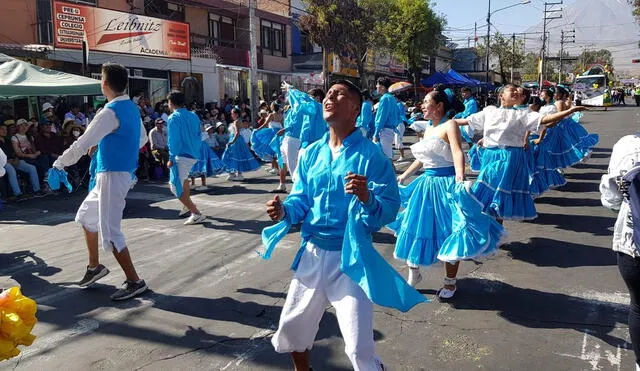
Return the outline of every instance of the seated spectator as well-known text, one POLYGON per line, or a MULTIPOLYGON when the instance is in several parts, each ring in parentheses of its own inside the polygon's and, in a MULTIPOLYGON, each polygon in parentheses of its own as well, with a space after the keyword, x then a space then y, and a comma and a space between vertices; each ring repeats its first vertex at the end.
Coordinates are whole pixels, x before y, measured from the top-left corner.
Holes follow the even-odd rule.
POLYGON ((36 147, 31 138, 26 135, 29 128, 27 120, 23 119, 19 119, 16 124, 17 124, 18 132, 11 137, 11 144, 16 157, 36 167, 38 174, 40 180, 44 179, 48 170, 50 167, 47 160, 36 147))
POLYGON ((4 167, 8 181, 14 197, 21 199, 25 197, 20 187, 16 171, 19 171, 28 175, 33 192, 38 196, 44 195, 40 188, 40 185, 36 167, 20 159, 16 156, 12 145, 7 141, 8 129, 6 125, 2 124, 0 127, 0 150, 6 155, 7 161, 4 167))
POLYGON ((70 111, 66 113, 64 117, 65 121, 68 119, 73 119, 77 125, 82 126, 80 127, 85 127, 87 123, 85 115, 81 112, 80 113, 80 108, 78 104, 72 104, 70 108, 70 111))
POLYGON ((64 150, 64 147, 62 137, 51 132, 51 128, 52 126, 50 122, 43 122, 39 128, 39 134, 35 138, 35 143, 36 147, 42 154, 45 158, 46 156, 49 167, 51 167, 54 161, 61 155, 64 150))
POLYGON ((17 127, 15 123, 15 120, 11 119, 4 121, 4 123, 7 127, 7 138, 9 138, 16 134, 17 132, 17 127))
POLYGON ((160 117, 166 122, 167 121, 170 114, 171 114, 168 103, 163 103, 163 104, 161 107, 161 113, 160 117))
POLYGON ((214 152, 221 158, 225 150, 230 138, 226 128, 225 124, 221 122, 217 122, 215 129, 217 131, 213 135, 215 139, 217 144, 214 148, 214 152))
POLYGON ((86 117, 89 124, 91 123, 96 114, 96 111, 93 105, 88 105, 86 111, 86 117))
POLYGON ((155 160, 162 164, 163 169, 166 169, 166 167, 169 157, 167 142, 167 132, 165 129, 166 122, 161 118, 155 119, 155 127, 149 131, 149 137, 151 149, 151 152, 155 160))
POLYGON ((84 132, 84 127, 77 125, 73 119, 66 119, 63 125, 63 137, 62 135, 63 142, 63 146, 64 150, 68 149, 74 141, 75 142, 84 132))

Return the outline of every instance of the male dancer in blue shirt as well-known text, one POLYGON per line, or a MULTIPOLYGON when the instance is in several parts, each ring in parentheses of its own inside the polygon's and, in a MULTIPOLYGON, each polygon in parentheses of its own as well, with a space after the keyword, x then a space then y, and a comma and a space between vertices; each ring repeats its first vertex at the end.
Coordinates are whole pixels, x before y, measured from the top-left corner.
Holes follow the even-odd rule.
POLYGON ((358 88, 349 81, 341 81, 332 85, 323 102, 323 117, 329 126, 329 133, 309 147, 299 161, 297 176, 290 194, 283 203, 277 196, 266 204, 270 218, 281 223, 263 230, 263 241, 267 247, 264 257, 268 258, 273 246, 272 235, 277 240, 283 237, 291 225, 301 223, 302 245, 293 264, 294 275, 281 316, 279 328, 271 340, 277 352, 291 354, 296 370, 309 370, 308 352, 312 347, 323 314, 328 303, 334 307, 345 343, 345 350, 355 370, 384 370, 376 354, 373 333, 373 302, 405 311, 425 299, 402 279, 374 249, 370 234, 395 219, 400 202, 393 165, 376 146, 364 137, 354 124, 361 109, 362 97, 358 88))
POLYGON ((396 99, 388 90, 391 85, 391 80, 387 77, 380 77, 377 81, 376 89, 382 96, 378 104, 375 117, 375 130, 373 136, 374 143, 379 143, 383 152, 389 159, 393 159, 393 144, 395 135, 399 121, 399 112, 396 99))
POLYGON ((78 284, 82 287, 87 287, 108 274, 109 270, 99 262, 98 247, 100 238, 104 250, 113 252, 114 256, 126 275, 125 285, 110 297, 114 300, 126 300, 147 291, 147 285, 138 275, 131 259, 124 235, 121 230, 121 222, 125 205, 125 198, 133 183, 133 175, 137 168, 139 149, 147 143, 147 137, 138 108, 125 93, 128 81, 128 74, 126 68, 118 64, 107 63, 102 66, 102 91, 109 102, 94 118, 84 134, 76 141, 54 162, 53 167, 57 169, 63 169, 74 164, 91 149, 97 146, 92 163, 95 167, 95 173, 92 173, 92 188, 78 210, 75 220, 83 226, 89 257, 89 263, 84 277, 78 284))

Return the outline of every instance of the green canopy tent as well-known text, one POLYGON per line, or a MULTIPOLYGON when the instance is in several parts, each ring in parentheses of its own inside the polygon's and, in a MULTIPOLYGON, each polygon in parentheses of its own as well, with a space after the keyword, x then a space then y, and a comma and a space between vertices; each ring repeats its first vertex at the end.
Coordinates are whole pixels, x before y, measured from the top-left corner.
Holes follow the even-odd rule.
POLYGON ((57 71, 36 66, 0 53, 0 97, 10 99, 21 97, 38 96, 79 95, 101 95, 101 83, 99 80, 57 71))

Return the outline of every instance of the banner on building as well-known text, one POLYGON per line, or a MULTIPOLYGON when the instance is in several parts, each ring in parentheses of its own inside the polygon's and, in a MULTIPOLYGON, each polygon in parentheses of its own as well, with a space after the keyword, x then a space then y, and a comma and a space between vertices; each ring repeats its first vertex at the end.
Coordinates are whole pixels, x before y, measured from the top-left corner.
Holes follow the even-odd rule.
POLYGON ((96 51, 190 60, 190 33, 189 24, 106 9, 54 1, 53 15, 54 33, 54 46, 57 48, 82 50, 82 41, 85 36, 91 51, 96 51))

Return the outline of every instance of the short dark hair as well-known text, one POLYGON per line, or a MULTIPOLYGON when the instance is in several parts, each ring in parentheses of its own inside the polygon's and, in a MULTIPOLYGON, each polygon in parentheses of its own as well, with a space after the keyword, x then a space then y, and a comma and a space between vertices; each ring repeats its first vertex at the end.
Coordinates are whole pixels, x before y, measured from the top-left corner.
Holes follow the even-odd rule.
POLYGON ((461 92, 466 92, 471 94, 472 92, 471 88, 467 87, 463 87, 461 90, 461 92))
POLYGON ((177 90, 173 90, 167 95, 167 100, 172 102, 173 105, 177 107, 181 107, 185 106, 185 96, 183 92, 177 90))
POLYGON ((325 94, 323 90, 319 88, 314 88, 310 90, 307 93, 314 98, 318 98, 321 100, 323 100, 325 96, 325 94))
POLYGON ((70 105, 70 108, 71 110, 76 109, 80 109, 80 106, 78 104, 74 103, 70 105))
POLYGON ((390 87, 392 83, 390 78, 385 76, 384 76, 377 78, 377 84, 384 86, 385 88, 389 88, 390 87))
POLYGON ((102 76, 108 87, 112 90, 117 93, 124 93, 127 87, 128 83, 128 74, 127 70, 123 65, 115 63, 106 63, 102 65, 102 76))
POLYGON ((341 85, 345 86, 350 93, 354 94, 358 97, 359 101, 359 105, 361 106, 363 102, 363 98, 361 90, 352 82, 348 80, 338 80, 332 85, 341 85))
POLYGON ((531 90, 527 89, 523 87, 518 87, 522 89, 523 89, 523 93, 524 99, 522 100, 526 103, 530 101, 531 95, 531 90))

